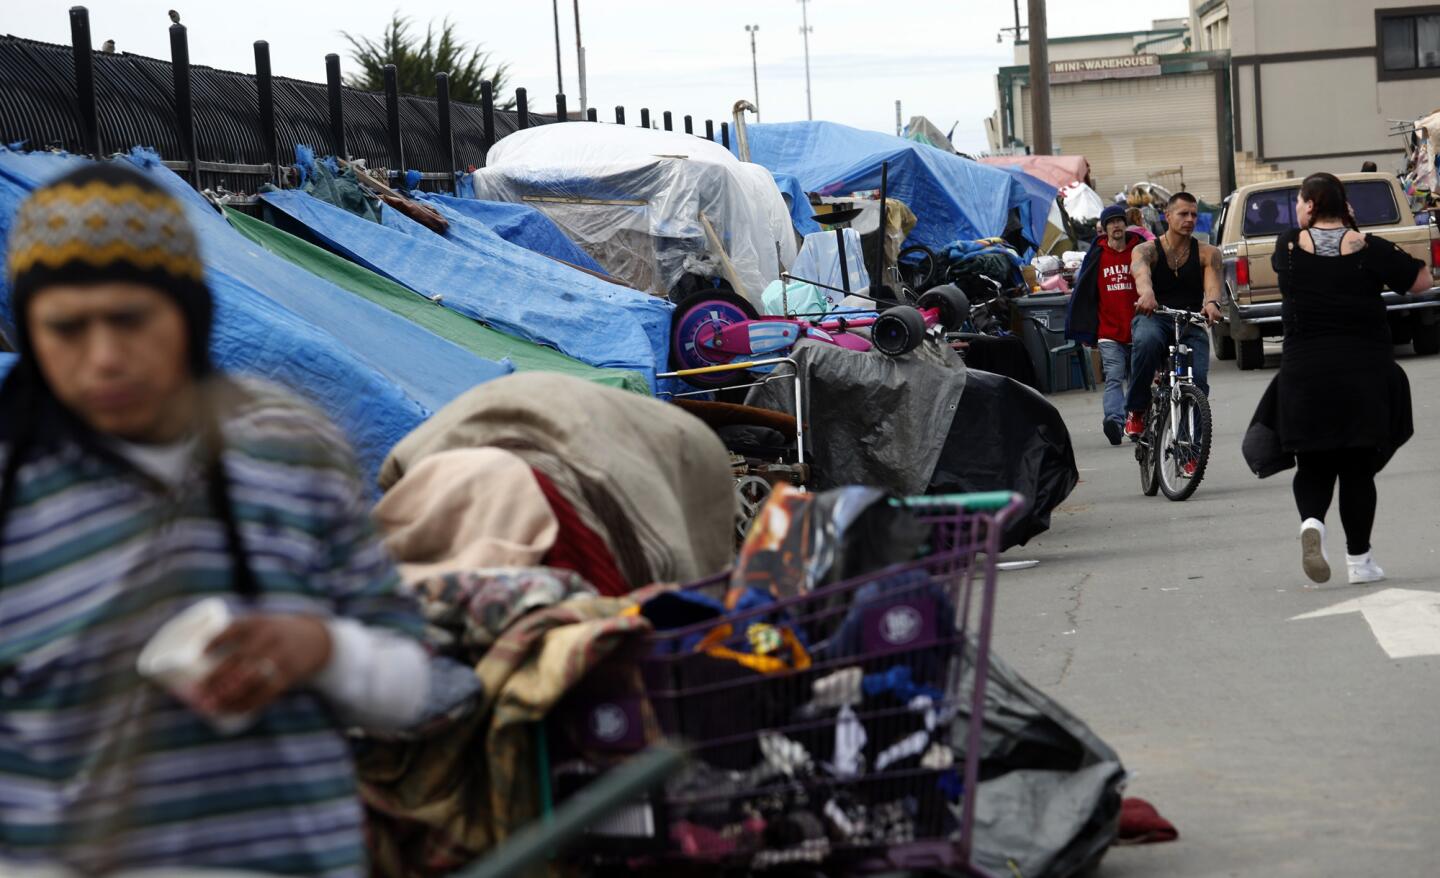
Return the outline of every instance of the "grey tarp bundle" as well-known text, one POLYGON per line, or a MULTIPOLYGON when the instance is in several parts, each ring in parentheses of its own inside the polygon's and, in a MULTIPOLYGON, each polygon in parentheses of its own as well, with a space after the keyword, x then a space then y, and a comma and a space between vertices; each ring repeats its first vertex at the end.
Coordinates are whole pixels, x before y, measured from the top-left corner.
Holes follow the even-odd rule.
MULTIPOLYGON (((815 471, 810 486, 817 490, 855 484, 881 487, 901 495, 919 495, 927 490, 966 385, 967 369, 951 349, 928 342, 912 354, 893 359, 874 350, 863 353, 820 342, 800 341, 790 355, 800 365, 805 402, 804 419, 808 440, 806 449, 815 471)), ((793 381, 780 379, 753 389, 747 401, 752 406, 794 413, 793 381)))
MULTIPOLYGON (((992 651, 986 693, 981 759, 972 860, 993 875, 1022 875, 1026 878, 1067 878, 1095 866, 1118 835, 1125 770, 1117 754, 1082 721, 1024 679, 992 651)), ((966 670, 956 701, 968 719, 974 682, 972 644, 966 651, 966 670)), ((952 745, 963 752, 968 724, 957 720, 952 729, 952 745)))

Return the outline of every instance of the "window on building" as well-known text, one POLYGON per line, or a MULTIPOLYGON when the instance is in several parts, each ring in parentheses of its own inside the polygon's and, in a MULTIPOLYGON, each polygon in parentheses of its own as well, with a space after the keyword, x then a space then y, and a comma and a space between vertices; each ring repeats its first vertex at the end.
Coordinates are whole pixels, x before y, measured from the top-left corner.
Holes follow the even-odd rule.
POLYGON ((1382 73, 1397 77, 1440 75, 1440 7, 1430 7, 1418 12, 1408 10, 1403 14, 1391 14, 1381 10, 1377 12, 1378 46, 1382 73))

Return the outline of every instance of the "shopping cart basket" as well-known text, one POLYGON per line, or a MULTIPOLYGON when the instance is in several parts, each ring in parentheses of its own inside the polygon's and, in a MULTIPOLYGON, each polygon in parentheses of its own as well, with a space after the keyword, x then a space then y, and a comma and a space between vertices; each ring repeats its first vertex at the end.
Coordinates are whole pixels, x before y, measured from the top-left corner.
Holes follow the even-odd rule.
MULTIPOLYGON (((722 616, 655 632, 642 665, 647 705, 664 736, 684 742, 692 758, 687 769, 641 806, 617 812, 582 846, 591 862, 603 861, 616 838, 625 839, 624 862, 673 867, 701 862, 756 871, 789 863, 822 863, 827 874, 922 868, 972 869, 970 862, 1000 541, 1006 522, 1024 507, 1022 497, 1006 492, 894 500, 930 528, 920 559, 787 597, 756 601, 724 575, 686 586, 677 596, 688 608, 722 607, 722 616)), ((588 736, 638 727, 636 709, 599 700, 580 713, 588 736)))

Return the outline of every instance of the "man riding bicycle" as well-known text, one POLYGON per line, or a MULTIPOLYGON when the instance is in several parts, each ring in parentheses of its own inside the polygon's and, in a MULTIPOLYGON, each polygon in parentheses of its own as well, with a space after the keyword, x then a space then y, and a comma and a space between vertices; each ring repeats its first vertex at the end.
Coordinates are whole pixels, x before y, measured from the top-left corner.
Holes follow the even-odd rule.
MULTIPOLYGON (((1126 401, 1128 415, 1124 432, 1135 442, 1145 428, 1145 414, 1150 406, 1152 391, 1149 379, 1162 366, 1174 337, 1172 317, 1155 313, 1160 307, 1203 313, 1210 325, 1221 319, 1222 264, 1219 248, 1196 241, 1192 236, 1198 216, 1198 200, 1186 191, 1173 194, 1166 207, 1167 232, 1158 239, 1135 246, 1130 270, 1139 297, 1132 325, 1131 382, 1126 401)), ((1194 383, 1208 396, 1209 337, 1205 329, 1193 325, 1182 332, 1182 340, 1193 352, 1194 383)))

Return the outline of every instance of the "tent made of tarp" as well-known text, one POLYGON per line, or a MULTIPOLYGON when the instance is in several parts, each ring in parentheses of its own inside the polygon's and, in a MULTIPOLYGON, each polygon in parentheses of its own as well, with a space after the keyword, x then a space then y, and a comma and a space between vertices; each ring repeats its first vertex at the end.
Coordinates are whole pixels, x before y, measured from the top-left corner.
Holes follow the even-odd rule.
POLYGON ((504 240, 526 249, 587 270, 603 273, 603 267, 567 237, 555 223, 536 208, 523 204, 478 200, 472 197, 459 197, 427 193, 415 193, 422 199, 446 206, 483 225, 504 240))
POLYGON ((596 278, 483 232, 467 228, 464 221, 451 219, 451 235, 464 235, 460 242, 439 236, 384 204, 381 225, 294 190, 265 192, 261 196, 277 226, 326 247, 458 313, 490 325, 505 334, 554 348, 589 365, 640 372, 650 383, 667 362, 672 305, 652 296, 596 278))
POLYGON ((471 175, 475 194, 480 199, 528 203, 543 211, 614 276, 658 295, 668 295, 688 272, 705 278, 725 276, 706 222, 713 228, 746 294, 758 303, 760 292, 779 275, 778 262, 793 262, 797 247, 790 214, 772 176, 765 169, 737 161, 723 146, 692 135, 641 128, 576 122, 536 127, 509 136, 490 151, 485 168, 471 175))
POLYGON ((926 117, 922 115, 911 117, 904 130, 905 139, 925 144, 950 153, 956 153, 952 143, 948 136, 926 117))
MULTIPOLYGON (((363 469, 373 477, 389 448, 437 410, 469 388, 512 371, 508 365, 487 360, 383 308, 362 299, 276 256, 233 230, 213 207, 151 154, 142 153, 128 159, 181 201, 198 237, 215 303, 215 321, 211 343, 213 359, 224 370, 269 379, 312 401, 340 426, 355 448, 363 469)), ((0 150, 0 234, 6 235, 18 204, 37 186, 79 165, 85 159, 0 150)), ((0 316, 11 323, 8 292, 0 296, 0 316)))
POLYGON ((841 196, 880 188, 882 164, 888 163, 888 195, 908 204, 919 221, 908 241, 939 249, 958 239, 977 239, 1004 235, 1014 210, 1020 211, 1023 226, 1038 237, 1046 217, 1031 218, 1030 197, 1010 174, 934 147, 890 135, 827 122, 792 122, 746 126, 751 159, 775 172, 795 175, 805 190, 827 196, 841 196))
POLYGON ((497 361, 510 361, 518 371, 544 371, 565 373, 598 383, 642 393, 649 393, 645 378, 637 372, 603 369, 590 366, 552 349, 508 336, 438 304, 387 278, 266 223, 233 209, 227 209, 226 217, 237 231, 274 254, 341 288, 383 307, 480 356, 497 361))
POLYGON ((1088 160, 1084 156, 1015 155, 1013 156, 986 156, 978 160, 985 164, 1000 167, 1014 167, 1054 185, 1058 189, 1076 182, 1087 182, 1090 172, 1088 160))
POLYGON ((775 172, 772 176, 786 203, 795 230, 801 237, 822 230, 821 226, 814 218, 816 210, 809 200, 808 194, 798 178, 792 174, 775 172))

